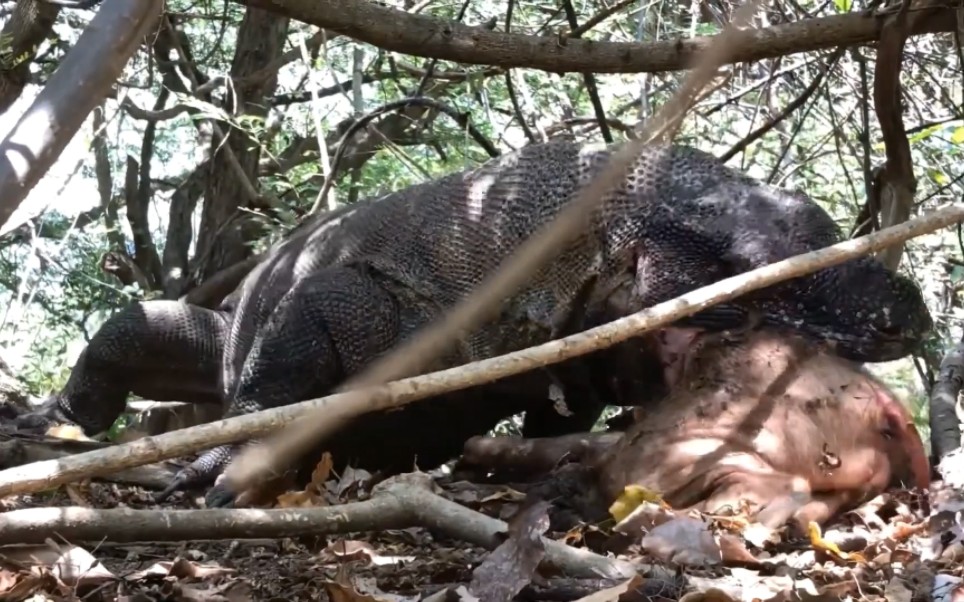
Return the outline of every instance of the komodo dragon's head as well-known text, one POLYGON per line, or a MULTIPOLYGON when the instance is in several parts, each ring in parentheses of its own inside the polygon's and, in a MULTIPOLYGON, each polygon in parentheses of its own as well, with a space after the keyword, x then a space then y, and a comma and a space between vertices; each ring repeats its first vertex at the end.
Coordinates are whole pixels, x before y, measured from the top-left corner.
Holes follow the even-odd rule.
POLYGON ((768 305, 767 320, 833 344, 838 355, 858 362, 874 362, 893 361, 916 351, 934 326, 920 289, 912 280, 888 269, 876 259, 864 257, 788 282, 791 295, 780 295, 780 301, 773 306, 768 305))

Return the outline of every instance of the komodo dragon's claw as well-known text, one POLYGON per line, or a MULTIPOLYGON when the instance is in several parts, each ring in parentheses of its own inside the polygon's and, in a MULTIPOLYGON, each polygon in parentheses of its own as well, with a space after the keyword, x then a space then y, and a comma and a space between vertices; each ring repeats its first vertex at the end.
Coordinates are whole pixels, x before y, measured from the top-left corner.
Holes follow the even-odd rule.
POLYGON ((210 489, 205 497, 205 506, 208 508, 231 507, 237 497, 237 493, 231 490, 223 483, 217 483, 210 489))
POLYGON ((234 452, 235 446, 225 445, 207 451, 201 455, 189 465, 178 472, 172 479, 171 483, 163 490, 154 496, 154 502, 159 503, 164 501, 177 491, 205 485, 214 481, 231 459, 234 452))
POLYGON ((64 424, 70 425, 77 424, 65 415, 66 414, 55 405, 45 405, 32 411, 21 414, 12 420, 12 425, 15 430, 23 432, 36 433, 44 433, 51 427, 64 424))

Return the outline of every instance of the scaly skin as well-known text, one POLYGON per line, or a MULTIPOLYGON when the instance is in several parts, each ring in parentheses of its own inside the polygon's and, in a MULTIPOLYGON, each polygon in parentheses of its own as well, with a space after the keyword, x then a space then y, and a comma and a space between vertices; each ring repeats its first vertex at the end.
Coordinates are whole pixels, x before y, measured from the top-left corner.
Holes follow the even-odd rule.
MULTIPOLYGON (((472 169, 411 187, 306 224, 271 251, 215 313, 227 319, 201 323, 192 335, 199 341, 219 341, 220 391, 229 415, 249 413, 329 393, 343 381, 461 300, 504 262, 527 237, 554 217, 605 163, 612 149, 561 142, 530 146, 472 169)), ((533 274, 522 289, 505 300, 498 317, 461 338, 445 357, 423 371, 455 365, 539 344, 562 334, 558 326, 581 311, 623 315, 673 298, 726 277, 837 242, 841 235, 827 213, 805 196, 766 186, 692 148, 651 146, 643 152, 626 181, 603 200, 597 214, 555 260, 533 274)), ((858 361, 889 361, 906 355, 919 345, 933 325, 918 288, 872 259, 861 258, 736 299, 682 321, 681 325, 713 330, 743 328, 752 323, 801 333, 820 343, 832 343, 838 355, 858 361)), ((53 397, 57 410, 89 430, 116 419, 116 403, 98 407, 102 388, 134 388, 87 377, 88 365, 78 365, 76 383, 53 397)), ((106 339, 97 334, 88 348, 89 357, 117 356, 97 369, 104 375, 127 371, 126 353, 104 354, 100 349, 106 339)), ((149 336, 159 340, 157 328, 126 329, 126 339, 149 336)), ((219 474, 220 455, 201 475, 208 481, 219 474)), ((564 385, 578 391, 585 374, 564 385)), ((190 343, 180 357, 191 363, 190 343)), ((116 333, 116 323, 103 328, 116 333)))

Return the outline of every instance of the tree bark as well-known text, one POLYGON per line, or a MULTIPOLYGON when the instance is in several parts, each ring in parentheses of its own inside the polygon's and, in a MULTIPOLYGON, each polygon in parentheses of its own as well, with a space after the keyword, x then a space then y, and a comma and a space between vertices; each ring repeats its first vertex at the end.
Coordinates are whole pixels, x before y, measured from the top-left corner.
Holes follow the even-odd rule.
MULTIPOLYGON (((211 171, 206 188, 193 275, 202 282, 222 269, 245 259, 250 252, 246 244, 255 237, 256 231, 251 219, 239 215, 238 209, 251 203, 224 150, 218 148, 219 142, 216 136, 212 143, 211 171)), ((236 101, 241 115, 265 118, 277 84, 277 72, 260 78, 244 79, 276 61, 281 56, 288 29, 288 19, 254 8, 248 8, 239 30, 235 54, 230 75, 241 84, 235 87, 236 101)), ((223 124, 227 139, 226 144, 233 152, 250 182, 256 182, 261 147, 244 133, 227 129, 227 124, 223 124)))
POLYGON ((97 14, 27 111, 0 145, 0 229, 4 226, 29 192, 53 164, 89 114, 102 100, 161 13, 162 0, 105 0, 97 14))
MULTIPOLYGON (((233 0, 250 7, 257 7, 342 34, 387 50, 422 57, 510 68, 531 68, 551 72, 634 73, 676 71, 689 68, 694 58, 712 42, 712 37, 667 40, 653 43, 616 43, 564 38, 554 35, 540 36, 494 32, 482 26, 474 26, 390 8, 365 0, 233 0)), ((746 38, 727 63, 746 62, 804 52, 874 42, 880 38, 883 19, 870 11, 803 20, 746 32, 746 38)), ((956 23, 955 10, 949 5, 942 8, 929 7, 919 12, 911 26, 910 35, 952 31, 956 23)))

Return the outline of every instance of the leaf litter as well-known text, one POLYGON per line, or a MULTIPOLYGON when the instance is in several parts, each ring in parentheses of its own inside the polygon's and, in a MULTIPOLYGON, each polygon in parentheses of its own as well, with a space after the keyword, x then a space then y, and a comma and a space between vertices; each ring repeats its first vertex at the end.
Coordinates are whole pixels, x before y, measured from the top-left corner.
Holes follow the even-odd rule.
MULTIPOLYGON (((964 494, 949 487, 931 489, 929 515, 923 514, 918 493, 891 491, 821 527, 813 524, 803 535, 749 521, 738 511, 730 515, 709 515, 670 508, 655 492, 630 490, 612 506, 609 524, 581 524, 566 531, 550 531, 551 503, 532 499, 510 486, 471 483, 436 474, 437 494, 490 517, 505 519, 508 526, 490 551, 424 525, 384 531, 260 540, 74 544, 51 532, 43 545, 0 545, 0 600, 176 600, 180 601, 329 600, 333 602, 470 601, 634 602, 638 600, 684 600, 688 602, 868 600, 964 602, 964 494), (575 578, 546 563, 544 538, 637 563, 640 572, 628 578, 575 578)), ((267 506, 283 508, 333 507, 370 496, 373 475, 358 469, 334 475, 332 459, 326 453, 314 469, 309 483, 299 490, 279 492, 267 506)), ((149 493, 139 488, 87 481, 48 492, 3 500, 5 509, 66 506, 154 508, 149 493)), ((181 496, 171 503, 182 508, 202 508, 200 496, 181 496)))

